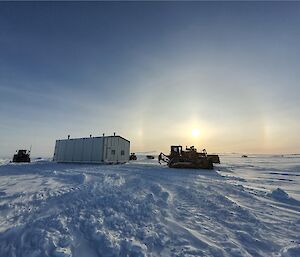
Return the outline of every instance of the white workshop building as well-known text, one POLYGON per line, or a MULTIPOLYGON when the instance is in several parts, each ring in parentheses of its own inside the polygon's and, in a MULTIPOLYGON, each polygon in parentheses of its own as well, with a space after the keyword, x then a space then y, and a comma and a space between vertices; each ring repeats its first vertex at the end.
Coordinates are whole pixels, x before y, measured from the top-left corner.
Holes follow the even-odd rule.
POLYGON ((70 136, 66 139, 56 140, 56 141, 53 159, 56 162, 85 163, 104 163, 111 164, 124 163, 129 160, 130 146, 130 141, 120 136, 115 135, 113 136, 103 136, 101 137, 92 137, 92 136, 85 138, 70 138, 70 136))

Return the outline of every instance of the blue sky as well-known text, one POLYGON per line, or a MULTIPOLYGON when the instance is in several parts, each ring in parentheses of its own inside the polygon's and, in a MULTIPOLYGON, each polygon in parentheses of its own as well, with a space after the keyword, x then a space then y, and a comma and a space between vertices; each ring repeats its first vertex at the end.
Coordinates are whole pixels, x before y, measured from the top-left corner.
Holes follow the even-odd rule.
POLYGON ((300 82, 300 3, 294 2, 123 2, 0 2, 0 156, 10 156, 17 148, 33 146, 33 155, 52 156, 55 139, 67 137, 68 133, 75 137, 116 133, 130 139, 132 151, 168 151, 170 144, 194 145, 216 152, 285 153, 300 152, 300 109, 299 104, 300 82), (196 137, 192 137, 192 129, 198 129, 201 133, 196 137))

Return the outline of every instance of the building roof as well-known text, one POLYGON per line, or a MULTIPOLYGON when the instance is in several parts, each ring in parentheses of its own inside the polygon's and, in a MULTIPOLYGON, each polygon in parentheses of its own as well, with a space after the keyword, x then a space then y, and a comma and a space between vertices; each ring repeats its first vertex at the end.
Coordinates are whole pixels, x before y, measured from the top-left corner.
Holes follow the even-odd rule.
MULTIPOLYGON (((71 140, 84 139, 99 138, 103 138, 103 136, 97 136, 95 137, 87 137, 77 138, 73 138, 67 139, 69 138, 63 139, 59 139, 55 141, 71 140)), ((114 135, 116 136, 104 136, 104 138, 117 137, 118 137, 124 140, 129 142, 130 144, 130 141, 126 139, 125 138, 118 135, 114 135)))

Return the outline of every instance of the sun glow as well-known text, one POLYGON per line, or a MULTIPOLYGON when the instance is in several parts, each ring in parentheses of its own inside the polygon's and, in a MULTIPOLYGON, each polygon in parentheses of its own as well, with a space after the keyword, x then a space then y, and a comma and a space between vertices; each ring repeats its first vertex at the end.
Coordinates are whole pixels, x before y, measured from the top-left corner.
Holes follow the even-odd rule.
POLYGON ((192 129, 192 133, 191 131, 193 137, 199 137, 200 133, 200 130, 196 128, 192 129))

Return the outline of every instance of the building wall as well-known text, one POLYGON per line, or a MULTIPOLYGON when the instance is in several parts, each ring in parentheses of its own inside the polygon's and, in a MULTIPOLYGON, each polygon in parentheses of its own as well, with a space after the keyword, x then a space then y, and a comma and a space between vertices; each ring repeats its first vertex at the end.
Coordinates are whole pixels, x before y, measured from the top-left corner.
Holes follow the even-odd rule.
POLYGON ((124 138, 116 137, 106 137, 104 141, 105 157, 105 161, 110 162, 108 161, 119 162, 128 161, 129 157, 130 148, 130 144, 129 141, 122 139, 124 138))
POLYGON ((68 162, 91 163, 121 163, 129 161, 130 142, 121 137, 117 136, 112 136, 110 137, 101 137, 83 138, 71 139, 57 140, 55 146, 54 155, 53 160, 57 162, 68 162))

